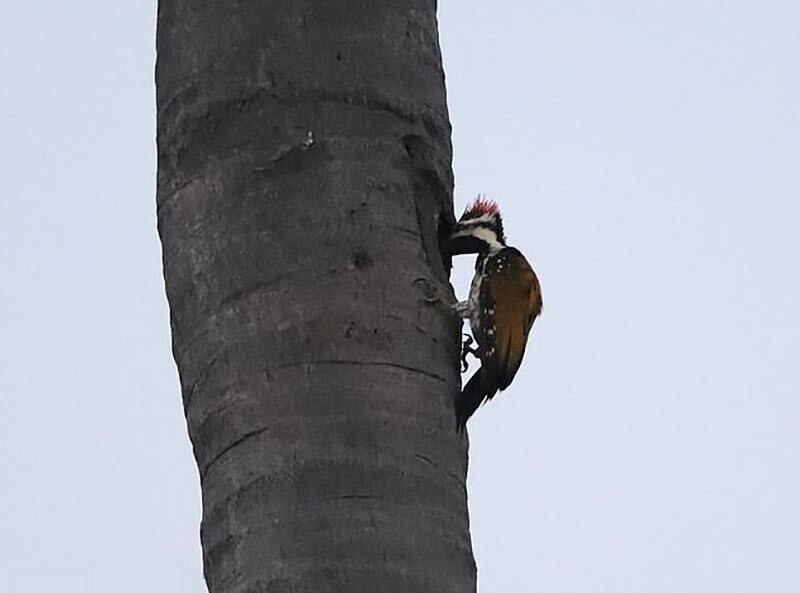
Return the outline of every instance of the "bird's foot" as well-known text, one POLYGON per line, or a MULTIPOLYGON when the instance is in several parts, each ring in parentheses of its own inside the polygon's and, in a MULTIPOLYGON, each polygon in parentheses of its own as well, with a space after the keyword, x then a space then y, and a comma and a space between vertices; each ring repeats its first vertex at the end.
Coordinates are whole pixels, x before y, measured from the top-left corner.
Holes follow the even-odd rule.
POLYGON ((470 311, 469 310, 469 301, 461 301, 453 304, 451 306, 452 311, 460 318, 464 319, 469 318, 470 311))

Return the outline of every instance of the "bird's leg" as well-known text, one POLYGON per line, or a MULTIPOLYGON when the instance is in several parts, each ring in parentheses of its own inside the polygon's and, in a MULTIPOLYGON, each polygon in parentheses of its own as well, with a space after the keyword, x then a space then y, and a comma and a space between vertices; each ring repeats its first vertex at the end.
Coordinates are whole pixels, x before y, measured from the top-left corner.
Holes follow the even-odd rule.
POLYGON ((462 372, 466 372, 468 369, 468 364, 466 359, 468 354, 471 354, 478 359, 479 355, 479 346, 471 347, 475 342, 473 338, 468 334, 463 334, 465 338, 462 344, 461 360, 462 366, 462 372))
POLYGON ((469 301, 461 301, 451 305, 453 310, 460 318, 465 319, 469 318, 469 301))

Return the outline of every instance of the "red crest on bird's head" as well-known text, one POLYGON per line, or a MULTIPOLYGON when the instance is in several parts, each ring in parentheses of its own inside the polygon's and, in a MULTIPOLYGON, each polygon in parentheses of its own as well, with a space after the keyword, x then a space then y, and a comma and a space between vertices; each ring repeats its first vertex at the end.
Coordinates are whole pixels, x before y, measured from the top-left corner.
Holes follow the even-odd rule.
POLYGON ((461 221, 486 216, 496 218, 500 218, 500 213, 499 206, 492 200, 487 200, 483 195, 478 195, 475 201, 467 207, 462 215, 461 221))

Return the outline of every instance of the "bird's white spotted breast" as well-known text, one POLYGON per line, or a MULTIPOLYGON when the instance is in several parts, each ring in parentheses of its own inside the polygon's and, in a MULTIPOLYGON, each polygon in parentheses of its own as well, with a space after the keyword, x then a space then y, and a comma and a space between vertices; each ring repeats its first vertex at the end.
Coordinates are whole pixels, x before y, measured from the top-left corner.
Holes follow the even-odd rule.
POLYGON ((481 315, 480 308, 480 303, 481 285, 484 278, 484 272, 486 264, 486 260, 484 260, 480 269, 476 271, 472 281, 469 296, 469 300, 470 326, 475 337, 478 341, 481 334, 480 325, 480 319, 481 315))

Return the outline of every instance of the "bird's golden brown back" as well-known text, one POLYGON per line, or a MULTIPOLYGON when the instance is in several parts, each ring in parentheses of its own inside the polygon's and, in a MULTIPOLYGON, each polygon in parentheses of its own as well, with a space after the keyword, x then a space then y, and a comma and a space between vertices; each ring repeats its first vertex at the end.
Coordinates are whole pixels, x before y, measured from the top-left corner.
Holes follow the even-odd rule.
POLYGON ((488 262, 488 280, 485 284, 485 288, 490 291, 491 302, 495 303, 493 318, 494 333, 492 341, 493 354, 482 362, 488 376, 495 376, 499 390, 505 389, 511 382, 519 368, 525 351, 528 335, 535 319, 542 311, 542 297, 538 278, 528 262, 520 252, 513 248, 506 248, 488 262))

